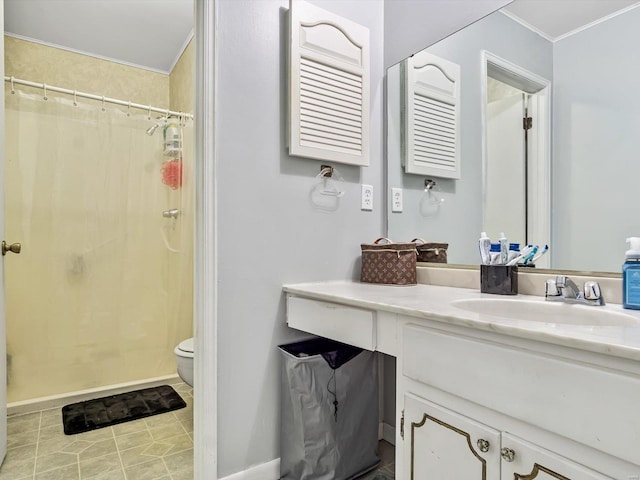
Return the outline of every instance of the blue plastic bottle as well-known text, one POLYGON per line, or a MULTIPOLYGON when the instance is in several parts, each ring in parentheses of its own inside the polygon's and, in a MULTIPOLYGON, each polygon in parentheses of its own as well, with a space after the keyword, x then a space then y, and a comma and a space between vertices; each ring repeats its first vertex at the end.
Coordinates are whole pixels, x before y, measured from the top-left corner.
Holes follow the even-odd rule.
POLYGON ((626 252, 626 260, 623 266, 622 272, 623 278, 623 307, 626 309, 633 309, 640 310, 640 237, 629 237, 626 242, 630 243, 631 249, 626 252))

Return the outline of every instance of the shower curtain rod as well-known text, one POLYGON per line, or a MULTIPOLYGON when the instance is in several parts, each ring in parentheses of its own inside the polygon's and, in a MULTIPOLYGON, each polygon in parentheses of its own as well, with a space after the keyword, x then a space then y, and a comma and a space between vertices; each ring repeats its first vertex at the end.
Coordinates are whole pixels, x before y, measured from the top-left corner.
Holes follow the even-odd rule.
POLYGON ((44 98, 46 99, 47 91, 51 91, 71 95, 75 98, 80 97, 100 101, 103 103, 109 103, 124 106, 130 108, 134 108, 162 114, 169 116, 181 116, 185 118, 193 119, 193 115, 188 113, 169 110, 131 102, 92 94, 53 86, 43 83, 38 83, 20 79, 14 77, 6 76, 4 78, 5 82, 10 82, 11 86, 11 91, 15 92, 14 85, 17 84, 42 89, 44 90, 44 98))

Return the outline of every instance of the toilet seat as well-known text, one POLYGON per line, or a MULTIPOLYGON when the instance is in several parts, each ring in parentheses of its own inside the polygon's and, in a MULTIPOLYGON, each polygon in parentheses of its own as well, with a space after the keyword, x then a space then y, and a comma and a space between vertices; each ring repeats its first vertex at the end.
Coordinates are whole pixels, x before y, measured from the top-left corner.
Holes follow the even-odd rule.
POLYGON ((174 350, 176 355, 187 358, 193 358, 194 346, 194 338, 189 338, 179 343, 175 350, 174 350))

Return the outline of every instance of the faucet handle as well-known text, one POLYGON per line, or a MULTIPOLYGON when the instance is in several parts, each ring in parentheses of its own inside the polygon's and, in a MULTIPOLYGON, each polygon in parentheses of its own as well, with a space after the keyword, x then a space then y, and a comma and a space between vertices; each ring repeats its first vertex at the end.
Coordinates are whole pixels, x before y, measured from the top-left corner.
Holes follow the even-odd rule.
POLYGON ((545 297, 558 296, 562 295, 561 294, 559 290, 558 291, 556 280, 552 279, 548 279, 547 281, 546 279, 545 290, 545 297))
POLYGON ((594 281, 587 281, 584 285, 584 295, 585 299, 592 300, 599 300, 602 296, 600 287, 598 283, 594 281))

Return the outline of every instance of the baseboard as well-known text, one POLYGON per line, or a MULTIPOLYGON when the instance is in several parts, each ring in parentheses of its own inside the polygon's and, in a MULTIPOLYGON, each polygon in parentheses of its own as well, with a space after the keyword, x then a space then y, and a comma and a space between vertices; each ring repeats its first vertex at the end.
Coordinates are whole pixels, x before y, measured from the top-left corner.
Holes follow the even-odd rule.
MULTIPOLYGON (((277 459, 252 467, 248 469, 222 478, 219 480, 278 480, 280 477, 280 459, 277 459)), ((381 438, 393 445, 395 445, 395 427, 385 423, 380 423, 382 434, 381 438)))
POLYGON ((255 466, 243 471, 224 477, 219 480, 278 480, 280 477, 280 458, 255 466))
POLYGON ((23 414, 43 410, 61 407, 68 404, 121 393, 144 388, 149 388, 162 385, 175 383, 180 377, 176 374, 130 382, 112 385, 51 396, 43 397, 22 401, 9 403, 7 406, 7 415, 23 414))
POLYGON ((396 442, 396 431, 395 427, 390 425, 386 423, 382 423, 382 439, 395 446, 396 442))

